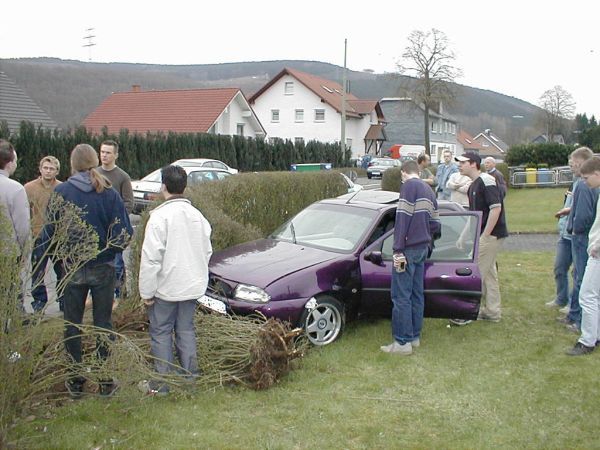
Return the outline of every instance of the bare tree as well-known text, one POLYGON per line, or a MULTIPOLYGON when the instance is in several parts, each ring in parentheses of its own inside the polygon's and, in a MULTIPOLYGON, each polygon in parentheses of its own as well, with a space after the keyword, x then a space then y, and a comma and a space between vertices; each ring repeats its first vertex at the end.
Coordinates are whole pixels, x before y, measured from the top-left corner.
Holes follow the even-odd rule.
POLYGON ((430 155, 429 114, 432 107, 439 106, 440 102, 447 102, 454 98, 454 92, 451 86, 455 79, 462 75, 462 71, 454 66, 455 54, 449 47, 448 37, 441 31, 434 28, 427 32, 415 30, 408 37, 409 44, 402 56, 402 60, 398 65, 399 72, 417 78, 411 89, 412 98, 424 106, 424 132, 426 153, 430 155))
POLYGON ((544 92, 540 98, 539 102, 539 106, 544 110, 543 115, 543 119, 546 130, 548 141, 552 142, 553 136, 559 133, 562 129, 565 122, 574 118, 576 104, 571 94, 559 85, 553 88, 544 92))

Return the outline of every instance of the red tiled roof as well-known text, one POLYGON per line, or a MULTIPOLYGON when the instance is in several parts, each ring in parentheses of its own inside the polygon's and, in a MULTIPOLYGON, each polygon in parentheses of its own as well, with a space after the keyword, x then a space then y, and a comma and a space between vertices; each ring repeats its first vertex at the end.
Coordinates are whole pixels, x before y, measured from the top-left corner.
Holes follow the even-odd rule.
POLYGON ((102 128, 107 125, 109 133, 118 133, 121 129, 125 128, 132 132, 144 133, 148 131, 155 132, 159 131, 188 132, 207 132, 234 97, 240 90, 236 88, 225 88, 221 89, 204 89, 149 91, 136 91, 113 93, 106 99, 90 114, 83 120, 83 125, 90 131, 98 134, 102 128))
MULTIPOLYGON (((310 74, 295 69, 285 68, 279 73, 249 99, 249 103, 254 103, 256 99, 284 75, 289 75, 294 77, 305 86, 341 114, 342 96, 342 86, 335 82, 310 74)), ((374 100, 361 100, 350 93, 346 93, 346 113, 348 117, 360 118, 360 114, 366 114, 371 112, 379 103, 374 100)))
POLYGON ((457 137, 458 142, 462 144, 465 150, 484 150, 480 143, 475 140, 470 134, 465 131, 461 129, 458 134, 457 137))

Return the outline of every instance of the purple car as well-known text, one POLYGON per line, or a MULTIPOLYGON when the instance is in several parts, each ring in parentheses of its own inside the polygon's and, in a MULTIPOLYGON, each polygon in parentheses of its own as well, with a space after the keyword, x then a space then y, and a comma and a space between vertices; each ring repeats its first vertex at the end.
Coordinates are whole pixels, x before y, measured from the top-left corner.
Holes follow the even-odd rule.
MULTIPOLYGON (((398 194, 391 191, 363 191, 356 194, 347 194, 338 198, 319 201, 301 211, 267 238, 238 245, 215 253, 211 258, 209 290, 198 302, 214 310, 239 314, 261 313, 268 317, 276 317, 304 328, 309 339, 314 345, 326 345, 338 338, 347 320, 362 315, 391 315, 390 287, 391 283, 393 231, 398 194)), ((425 316, 441 318, 477 319, 482 285, 477 259, 481 213, 467 211, 454 202, 439 202, 442 232, 426 265, 425 276, 425 316)))

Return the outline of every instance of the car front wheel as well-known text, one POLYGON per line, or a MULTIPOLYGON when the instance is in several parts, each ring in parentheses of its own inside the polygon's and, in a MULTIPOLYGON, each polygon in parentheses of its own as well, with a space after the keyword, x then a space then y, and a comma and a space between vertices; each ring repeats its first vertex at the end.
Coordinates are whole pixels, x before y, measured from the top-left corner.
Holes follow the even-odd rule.
POLYGON ((316 305, 311 309, 305 309, 301 319, 301 323, 310 342, 315 345, 320 346, 329 344, 336 340, 342 332, 345 321, 345 313, 343 304, 333 297, 327 296, 323 296, 316 299, 316 305))

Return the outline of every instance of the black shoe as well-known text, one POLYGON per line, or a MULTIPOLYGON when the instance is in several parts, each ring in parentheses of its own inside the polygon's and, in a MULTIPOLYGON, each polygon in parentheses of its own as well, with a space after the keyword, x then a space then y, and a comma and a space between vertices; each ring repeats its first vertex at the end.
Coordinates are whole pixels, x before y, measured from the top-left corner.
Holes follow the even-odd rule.
POLYGON ((582 342, 577 342, 574 347, 566 352, 567 355, 572 356, 579 356, 591 353, 593 351, 595 347, 589 347, 581 343, 582 342))
POLYGON ((115 392, 119 389, 119 385, 113 381, 107 381, 109 382, 104 381, 106 382, 100 382, 99 385, 99 393, 101 397, 109 397, 113 396, 115 392))
POLYGON ((30 303, 34 312, 39 312, 43 310, 47 303, 36 300, 30 303))
POLYGON ((72 399, 80 399, 83 395, 83 383, 78 381, 72 381, 69 380, 65 381, 65 386, 69 394, 72 399))

